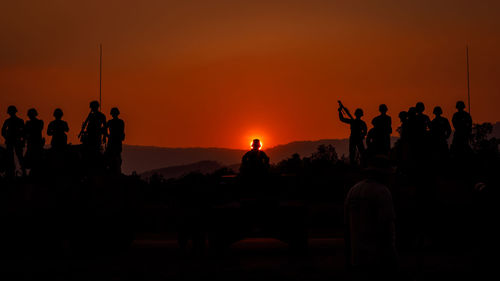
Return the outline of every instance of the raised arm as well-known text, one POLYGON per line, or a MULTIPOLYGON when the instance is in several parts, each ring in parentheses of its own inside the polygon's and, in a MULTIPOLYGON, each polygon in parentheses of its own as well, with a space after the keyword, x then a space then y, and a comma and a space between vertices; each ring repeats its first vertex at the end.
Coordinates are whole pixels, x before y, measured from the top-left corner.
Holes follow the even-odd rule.
POLYGON ((339 118, 341 122, 349 124, 351 123, 351 119, 345 118, 343 114, 342 108, 339 108, 339 118))

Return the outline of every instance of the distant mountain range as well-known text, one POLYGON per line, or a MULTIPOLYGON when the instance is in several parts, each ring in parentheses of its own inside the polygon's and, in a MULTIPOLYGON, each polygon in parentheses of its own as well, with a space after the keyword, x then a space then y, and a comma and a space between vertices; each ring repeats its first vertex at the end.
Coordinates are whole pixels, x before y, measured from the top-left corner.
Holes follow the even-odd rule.
MULTIPOLYGON (((216 161, 221 167, 232 165, 239 163, 246 150, 218 148, 169 148, 125 145, 122 153, 123 162, 122 169, 125 174, 129 174, 135 171, 140 174, 153 170, 171 167, 188 166, 203 161, 216 161)), ((285 145, 280 145, 265 150, 273 163, 278 162, 291 156, 292 154, 297 153, 303 156, 309 156, 316 151, 317 147, 322 144, 326 145, 330 144, 335 147, 339 156, 348 152, 348 141, 344 139, 341 140, 296 141, 285 145)))
MULTIPOLYGON (((219 148, 169 148, 142 146, 135 146, 125 145, 123 153, 123 172, 129 174, 134 171, 140 174, 149 175, 153 172, 160 172, 167 178, 171 176, 176 177, 191 171, 199 171, 208 173, 225 166, 237 167, 240 162, 245 150, 219 148)), ((326 140, 308 141, 298 141, 276 146, 265 150, 271 159, 271 162, 276 163, 291 156, 292 154, 297 153, 303 157, 308 156, 315 152, 318 146, 323 144, 327 145, 331 144, 335 147, 339 157, 348 154, 348 139, 324 139, 326 140)), ((494 123, 492 137, 500 138, 500 122, 494 123)), ((393 142, 398 139, 393 136, 392 140, 393 142)))

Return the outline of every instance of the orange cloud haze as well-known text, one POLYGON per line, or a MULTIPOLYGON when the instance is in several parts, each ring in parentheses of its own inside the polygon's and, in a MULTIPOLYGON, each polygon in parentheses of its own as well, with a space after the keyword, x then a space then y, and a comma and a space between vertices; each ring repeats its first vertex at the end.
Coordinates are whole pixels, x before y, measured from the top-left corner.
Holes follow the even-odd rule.
POLYGON ((497 109, 500 99, 500 1, 355 1, 264 1, 104 1, 33 1, 2 2, 0 27, 0 122, 6 118, 6 106, 16 104, 23 119, 28 108, 36 107, 47 124, 55 107, 62 107, 71 126, 70 141, 75 142, 80 126, 88 111, 88 101, 98 98, 98 44, 102 42, 104 51, 103 90, 103 103, 106 114, 112 106, 118 106, 126 123, 127 144, 179 147, 204 146, 247 148, 252 137, 261 137, 266 147, 297 140, 347 137, 349 129, 338 121, 336 100, 341 99, 348 108, 362 107, 367 121, 376 116, 378 103, 387 103, 396 128, 398 112, 424 100, 429 115, 435 105, 441 105, 449 118, 453 112, 455 101, 466 98, 465 43, 470 43, 472 102, 472 115, 476 122, 500 120, 500 113, 497 109))

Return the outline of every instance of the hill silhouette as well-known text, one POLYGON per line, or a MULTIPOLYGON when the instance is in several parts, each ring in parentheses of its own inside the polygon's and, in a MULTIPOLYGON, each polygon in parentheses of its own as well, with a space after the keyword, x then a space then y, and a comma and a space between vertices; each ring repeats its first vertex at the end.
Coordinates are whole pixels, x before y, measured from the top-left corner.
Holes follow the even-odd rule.
MULTIPOLYGON (((217 170, 222 168, 225 166, 215 161, 204 160, 206 161, 201 161, 194 163, 186 165, 173 166, 164 168, 147 171, 141 174, 141 178, 146 179, 150 178, 152 175, 156 174, 161 175, 164 179, 177 178, 185 175, 191 172, 198 172, 203 174, 207 174, 212 173, 217 170)), ((232 168, 239 168, 237 167, 229 167, 232 168)))
MULTIPOLYGON (((123 152, 123 172, 128 175, 134 171, 140 174, 153 170, 179 166, 189 166, 201 161, 214 161, 218 163, 222 166, 228 166, 240 163, 242 155, 246 152, 245 150, 218 148, 173 148, 146 146, 139 146, 125 145, 123 152)), ((297 141, 265 149, 271 160, 271 162, 275 163, 287 158, 296 152, 302 156, 308 156, 315 151, 318 146, 322 144, 326 145, 331 144, 336 148, 337 153, 340 157, 348 154, 348 139, 325 139, 313 141, 297 141)), ((493 131, 491 137, 500 138, 500 121, 493 124, 493 131)), ((392 137, 392 142, 396 141, 398 137, 392 137)))

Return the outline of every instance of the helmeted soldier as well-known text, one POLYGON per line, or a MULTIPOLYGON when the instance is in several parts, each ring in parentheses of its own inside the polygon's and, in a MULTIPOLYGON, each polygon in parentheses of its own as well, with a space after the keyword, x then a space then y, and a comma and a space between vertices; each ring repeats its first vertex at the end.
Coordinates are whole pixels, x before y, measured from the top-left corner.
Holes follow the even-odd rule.
POLYGON ((375 146, 377 151, 374 152, 377 154, 383 154, 387 155, 390 150, 390 138, 392 131, 392 122, 391 117, 387 115, 388 107, 384 104, 380 104, 379 109, 380 115, 376 116, 372 121, 372 125, 374 126, 374 141, 377 145, 375 146))
POLYGON ((99 109, 100 106, 98 101, 91 101, 90 104, 90 112, 83 124, 82 129, 79 135, 80 140, 84 146, 88 151, 99 152, 102 144, 106 142, 106 117, 99 109))
POLYGON ((111 109, 110 114, 113 118, 107 122, 107 135, 108 139, 106 151, 107 158, 109 162, 108 166, 111 171, 115 173, 121 173, 121 165, 122 161, 121 157, 122 147, 122 142, 124 141, 125 137, 124 129, 125 127, 124 121, 118 117, 120 113, 118 108, 115 107, 111 109))
POLYGON ((7 154, 7 174, 10 178, 15 176, 15 157, 16 155, 21 168, 24 176, 25 172, 23 154, 24 144, 24 121, 16 115, 17 113, 17 108, 12 105, 8 107, 7 113, 11 116, 3 123, 2 129, 2 136, 4 137, 6 146, 7 154))
POLYGON ((425 114, 424 113, 425 109, 425 105, 421 102, 418 102, 415 107, 416 112, 415 121, 415 129, 416 137, 420 140, 418 141, 424 140, 427 136, 430 125, 431 122, 429 117, 425 114))
POLYGON ((53 117, 54 115, 55 120, 51 121, 48 126, 47 135, 52 136, 51 143, 51 148, 54 150, 62 150, 66 147, 67 143, 67 137, 66 133, 69 131, 69 127, 66 121, 62 120, 63 115, 63 111, 59 108, 54 110, 53 117))
POLYGON ((443 158, 448 152, 448 139, 451 134, 451 127, 449 122, 447 118, 441 116, 443 112, 440 106, 436 106, 433 111, 435 118, 431 121, 430 126, 430 132, 431 140, 433 151, 443 158))
POLYGON ((460 153, 467 152, 470 148, 469 143, 470 145, 470 140, 472 132, 472 119, 469 113, 465 111, 465 103, 462 101, 458 101, 456 104, 457 112, 453 115, 452 122, 455 131, 453 136, 452 147, 455 153, 460 153))
POLYGON ((367 127, 365 122, 361 119, 363 115, 363 110, 359 108, 354 111, 355 118, 353 118, 347 109, 341 104, 339 108, 339 118, 341 122, 345 123, 350 125, 349 151, 350 164, 354 164, 355 162, 356 151, 358 152, 361 159, 364 157, 365 151, 365 147, 363 142, 365 137, 367 133, 367 127), (344 115, 344 110, 346 115, 347 113, 348 119, 344 115))
POLYGON ((250 181, 254 180, 258 180, 264 178, 268 174, 269 166, 269 158, 264 151, 261 151, 262 144, 259 139, 254 139, 252 143, 252 149, 243 156, 240 171, 242 177, 250 181))
POLYGON ((29 118, 25 125, 25 131, 24 135, 26 140, 27 146, 25 157, 25 167, 33 169, 39 165, 41 160, 43 151, 43 147, 45 143, 45 139, 42 137, 42 133, 44 125, 44 121, 37 118, 38 114, 37 110, 34 107, 28 110, 27 114, 29 118))

